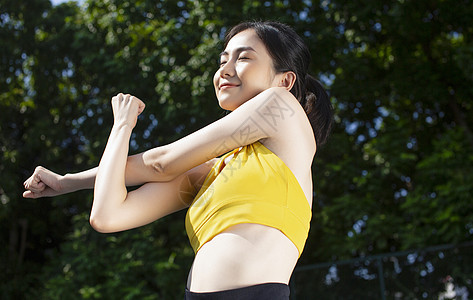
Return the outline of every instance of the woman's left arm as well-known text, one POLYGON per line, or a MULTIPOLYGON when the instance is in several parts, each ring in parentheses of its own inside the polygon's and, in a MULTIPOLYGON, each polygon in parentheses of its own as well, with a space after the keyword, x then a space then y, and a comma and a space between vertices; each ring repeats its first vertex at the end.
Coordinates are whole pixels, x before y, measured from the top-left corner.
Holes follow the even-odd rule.
POLYGON ((260 93, 243 104, 226 116, 195 132, 170 144, 151 149, 138 155, 135 159, 141 161, 148 179, 155 178, 149 181, 162 181, 171 180, 186 171, 202 163, 234 149, 265 139, 277 139, 289 143, 298 139, 297 131, 307 125, 308 121, 304 111, 296 98, 286 89, 282 87, 272 87, 260 93))
POLYGON ((95 218, 97 214, 110 211, 115 207, 120 205, 126 199, 127 193, 125 182, 125 172, 127 161, 129 147, 129 143, 132 131, 136 124, 138 115, 144 110, 145 106, 143 102, 137 98, 130 95, 125 95, 121 93, 111 99, 114 118, 114 123, 104 152, 99 164, 95 181, 94 190, 94 199, 91 214, 95 218))

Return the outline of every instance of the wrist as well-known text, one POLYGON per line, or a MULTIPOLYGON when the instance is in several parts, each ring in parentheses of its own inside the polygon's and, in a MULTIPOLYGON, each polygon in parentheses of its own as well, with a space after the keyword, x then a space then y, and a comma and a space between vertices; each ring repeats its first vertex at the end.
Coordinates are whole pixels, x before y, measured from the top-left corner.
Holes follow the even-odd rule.
POLYGON ((64 175, 59 175, 57 182, 58 183, 57 190, 58 192, 67 193, 72 192, 78 190, 78 188, 76 188, 74 189, 72 182, 73 184, 74 176, 76 174, 72 174, 68 173, 64 175))
POLYGON ((60 176, 58 180, 60 187, 64 193, 72 192, 84 189, 93 189, 97 172, 97 168, 93 168, 88 170, 77 173, 68 173, 63 176, 60 176))
POLYGON ((132 131, 134 127, 132 124, 126 123, 114 123, 112 128, 112 132, 121 132, 130 133, 130 135, 132 131))

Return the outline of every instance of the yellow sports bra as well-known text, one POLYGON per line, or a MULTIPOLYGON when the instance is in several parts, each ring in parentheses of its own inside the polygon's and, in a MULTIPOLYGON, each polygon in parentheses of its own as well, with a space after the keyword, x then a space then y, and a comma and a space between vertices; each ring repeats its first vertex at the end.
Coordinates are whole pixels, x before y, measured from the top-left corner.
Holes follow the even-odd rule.
POLYGON ((186 219, 186 230, 195 254, 207 242, 217 235, 233 225, 244 223, 254 223, 269 226, 278 229, 290 239, 298 249, 300 257, 303 250, 308 234, 311 215, 311 208, 297 180, 291 171, 280 158, 258 141, 226 154, 219 159, 208 174, 199 192, 187 212, 186 219), (233 153, 234 157, 225 166, 225 159, 233 153))

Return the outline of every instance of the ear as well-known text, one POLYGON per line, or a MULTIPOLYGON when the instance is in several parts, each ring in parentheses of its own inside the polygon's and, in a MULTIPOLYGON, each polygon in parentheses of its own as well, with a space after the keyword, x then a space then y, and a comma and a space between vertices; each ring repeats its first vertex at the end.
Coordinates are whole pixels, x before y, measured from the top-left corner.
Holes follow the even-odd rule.
POLYGON ((279 79, 278 87, 284 87, 289 91, 290 91, 295 83, 296 79, 296 74, 292 71, 289 71, 282 73, 280 78, 279 79))

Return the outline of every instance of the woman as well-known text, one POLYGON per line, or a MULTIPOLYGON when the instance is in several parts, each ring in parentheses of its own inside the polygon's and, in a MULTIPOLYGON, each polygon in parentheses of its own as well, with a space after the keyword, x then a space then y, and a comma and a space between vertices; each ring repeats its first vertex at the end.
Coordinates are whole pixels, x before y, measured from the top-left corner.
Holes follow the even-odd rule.
POLYGON ((24 197, 33 198, 57 195, 82 189, 94 187, 94 199, 90 217, 90 224, 99 232, 115 232, 145 225, 173 212, 189 207, 186 218, 186 231, 196 254, 188 279, 185 299, 289 299, 289 279, 303 248, 308 234, 312 201, 312 185, 311 166, 317 146, 325 143, 331 127, 332 111, 328 96, 317 81, 307 74, 311 54, 302 40, 289 26, 274 22, 249 22, 239 24, 228 33, 220 60, 220 67, 214 75, 215 92, 220 106, 232 112, 223 118, 192 134, 170 144, 128 157, 128 143, 138 115, 144 110, 145 104, 135 96, 120 94, 112 98, 114 122, 106 148, 98 168, 79 173, 60 176, 39 166, 26 182, 24 197), (138 189, 127 193, 126 185, 142 185, 138 189))

